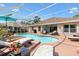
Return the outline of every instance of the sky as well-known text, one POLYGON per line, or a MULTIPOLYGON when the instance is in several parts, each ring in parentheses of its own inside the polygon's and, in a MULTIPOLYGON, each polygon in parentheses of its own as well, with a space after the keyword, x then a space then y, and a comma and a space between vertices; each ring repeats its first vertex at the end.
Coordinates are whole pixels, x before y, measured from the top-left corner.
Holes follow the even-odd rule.
POLYGON ((54 17, 68 18, 70 18, 74 16, 74 15, 79 13, 79 3, 1 3, 0 6, 0 16, 4 16, 8 14, 12 13, 12 16, 9 16, 20 20, 23 19, 33 18, 34 16, 38 16, 43 20, 54 17))

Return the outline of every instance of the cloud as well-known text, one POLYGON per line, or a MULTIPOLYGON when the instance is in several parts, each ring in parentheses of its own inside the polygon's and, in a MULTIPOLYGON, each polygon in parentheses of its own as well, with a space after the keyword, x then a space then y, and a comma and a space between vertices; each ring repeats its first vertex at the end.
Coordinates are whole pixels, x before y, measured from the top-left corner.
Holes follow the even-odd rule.
POLYGON ((10 11, 17 12, 20 10, 18 9, 13 9, 10 11))
POLYGON ((77 7, 73 7, 69 9, 69 13, 75 13, 79 12, 78 8, 77 7))
POLYGON ((0 4, 0 7, 4 7, 6 5, 4 4, 0 4))
POLYGON ((69 11, 69 13, 75 13, 73 11, 69 11))

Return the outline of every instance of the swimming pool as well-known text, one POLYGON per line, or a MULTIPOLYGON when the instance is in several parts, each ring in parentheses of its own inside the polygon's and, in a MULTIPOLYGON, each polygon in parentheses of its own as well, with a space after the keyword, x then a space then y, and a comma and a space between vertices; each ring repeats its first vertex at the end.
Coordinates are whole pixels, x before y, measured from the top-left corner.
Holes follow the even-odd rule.
POLYGON ((45 36, 33 34, 19 34, 19 36, 30 38, 32 38, 34 40, 38 40, 43 43, 51 42, 55 42, 59 40, 58 39, 50 36, 45 36))

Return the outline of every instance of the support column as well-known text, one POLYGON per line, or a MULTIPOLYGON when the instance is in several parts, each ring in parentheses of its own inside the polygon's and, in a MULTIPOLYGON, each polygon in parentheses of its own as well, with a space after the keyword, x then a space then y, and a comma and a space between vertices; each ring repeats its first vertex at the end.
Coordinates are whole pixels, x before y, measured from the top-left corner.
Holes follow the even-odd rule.
POLYGON ((29 32, 32 32, 32 28, 30 26, 29 28, 29 32))
POLYGON ((79 24, 77 24, 76 29, 77 33, 79 33, 79 24))
POLYGON ((57 31, 59 35, 63 35, 63 25, 62 24, 58 24, 57 27, 57 31))
POLYGON ((13 26, 11 31, 14 31, 14 27, 13 26))
POLYGON ((43 26, 41 26, 41 31, 40 29, 41 33, 43 30, 43 26))

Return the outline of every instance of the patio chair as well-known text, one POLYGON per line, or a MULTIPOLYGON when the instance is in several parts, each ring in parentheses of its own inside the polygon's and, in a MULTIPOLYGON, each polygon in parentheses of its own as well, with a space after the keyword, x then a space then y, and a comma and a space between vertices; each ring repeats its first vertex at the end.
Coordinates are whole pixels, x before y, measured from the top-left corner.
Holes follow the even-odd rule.
POLYGON ((44 30, 43 29, 42 34, 47 34, 47 32, 48 31, 44 30))
POLYGON ((34 56, 53 56, 53 47, 49 45, 41 45, 36 51, 33 55, 34 56))
POLYGON ((9 46, 9 43, 8 42, 2 41, 0 39, 0 45, 5 46, 9 46))
POLYGON ((54 31, 48 34, 52 35, 58 35, 58 32, 56 31, 54 31))
POLYGON ((79 37, 67 37, 72 41, 79 41, 79 37))
POLYGON ((76 35, 72 35, 75 37, 79 37, 79 34, 74 34, 76 35))

